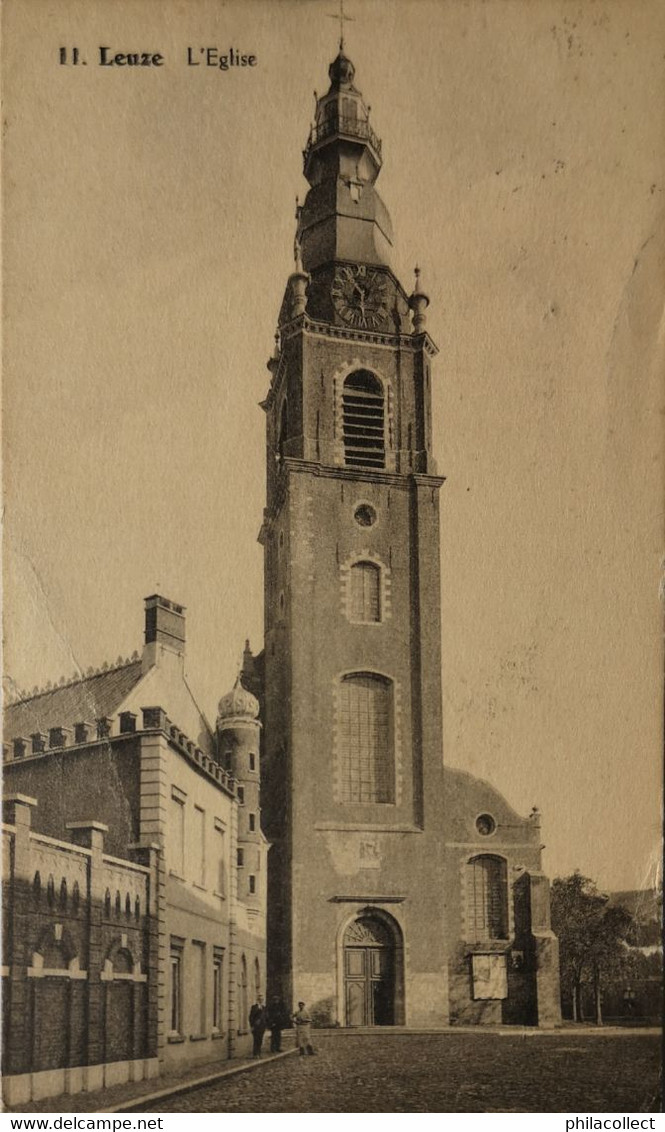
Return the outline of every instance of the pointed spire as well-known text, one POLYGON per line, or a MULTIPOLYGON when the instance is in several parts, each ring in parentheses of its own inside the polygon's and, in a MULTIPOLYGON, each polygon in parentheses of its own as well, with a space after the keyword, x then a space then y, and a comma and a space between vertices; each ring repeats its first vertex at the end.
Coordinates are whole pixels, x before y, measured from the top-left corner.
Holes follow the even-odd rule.
POLYGON ((294 240, 294 252, 295 272, 301 274, 303 273, 302 254, 300 241, 297 234, 294 240))

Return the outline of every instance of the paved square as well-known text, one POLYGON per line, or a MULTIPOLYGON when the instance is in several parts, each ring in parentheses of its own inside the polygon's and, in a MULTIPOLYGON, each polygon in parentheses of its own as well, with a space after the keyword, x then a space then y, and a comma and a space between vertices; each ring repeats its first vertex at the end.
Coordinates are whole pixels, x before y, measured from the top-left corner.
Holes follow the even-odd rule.
POLYGON ((149 1107, 151 1112, 572 1112, 657 1112, 661 1044, 658 1036, 630 1033, 612 1036, 563 1034, 554 1035, 489 1033, 485 1034, 323 1033, 315 1034, 317 1057, 305 1058, 295 1056, 149 1107))

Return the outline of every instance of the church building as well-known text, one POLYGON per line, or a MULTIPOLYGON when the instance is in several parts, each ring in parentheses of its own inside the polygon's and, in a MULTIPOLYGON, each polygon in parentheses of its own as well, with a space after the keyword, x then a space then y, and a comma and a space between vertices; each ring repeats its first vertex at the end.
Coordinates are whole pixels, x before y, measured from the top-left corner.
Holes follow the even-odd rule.
POLYGON ((266 400, 267 501, 260 535, 265 557, 265 651, 256 658, 246 653, 245 681, 263 703, 263 823, 270 845, 268 894, 269 984, 288 1002, 305 1001, 321 1025, 437 1027, 451 1022, 555 1025, 559 1020, 557 943, 550 930, 548 882, 541 872, 540 815, 519 817, 490 785, 444 765, 442 729, 439 498, 444 481, 433 458, 431 392, 437 348, 425 327, 428 302, 417 269, 410 293, 391 269, 392 223, 375 185, 382 166, 382 147, 342 42, 304 151, 304 172, 311 188, 298 211, 294 269, 285 286, 266 400))

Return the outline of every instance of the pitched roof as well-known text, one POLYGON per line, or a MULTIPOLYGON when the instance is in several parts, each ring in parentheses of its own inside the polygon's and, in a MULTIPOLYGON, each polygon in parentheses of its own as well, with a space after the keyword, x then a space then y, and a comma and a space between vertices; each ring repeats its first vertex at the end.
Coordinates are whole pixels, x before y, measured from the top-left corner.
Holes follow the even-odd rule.
POLYGON ((18 736, 28 737, 37 732, 48 732, 51 727, 73 727, 75 723, 85 721, 93 722, 97 718, 113 715, 142 676, 142 661, 138 659, 94 674, 66 685, 58 686, 12 704, 6 708, 4 720, 4 737, 6 742, 18 736))

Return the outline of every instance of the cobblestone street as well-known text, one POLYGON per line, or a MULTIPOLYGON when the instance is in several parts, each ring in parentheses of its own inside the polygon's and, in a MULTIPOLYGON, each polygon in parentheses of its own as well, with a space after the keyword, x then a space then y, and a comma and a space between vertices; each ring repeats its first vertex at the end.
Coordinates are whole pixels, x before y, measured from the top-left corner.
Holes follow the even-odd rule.
POLYGON ((660 1061, 660 1040, 657 1036, 633 1034, 608 1036, 493 1034, 325 1034, 317 1035, 317 1057, 304 1058, 294 1056, 148 1107, 150 1112, 542 1112, 636 1112, 659 1111, 657 1097, 660 1061))

